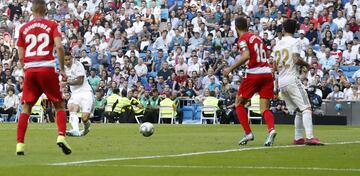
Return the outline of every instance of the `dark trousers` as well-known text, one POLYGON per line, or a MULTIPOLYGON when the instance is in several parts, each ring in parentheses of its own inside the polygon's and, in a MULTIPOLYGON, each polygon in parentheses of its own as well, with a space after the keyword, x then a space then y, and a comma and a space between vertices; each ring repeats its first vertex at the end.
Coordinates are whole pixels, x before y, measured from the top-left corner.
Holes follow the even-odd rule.
POLYGON ((146 109, 145 113, 144 114, 143 122, 158 123, 159 111, 159 109, 146 109))
POLYGON ((105 112, 105 116, 107 119, 109 124, 110 123, 115 123, 118 119, 118 118, 120 115, 120 113, 116 112, 105 112))
POLYGON ((91 122, 95 122, 94 121, 98 122, 103 120, 104 113, 104 109, 95 109, 94 111, 94 115, 91 119, 90 117, 91 122))
POLYGON ((7 114, 8 115, 6 119, 3 120, 6 121, 10 121, 12 114, 13 116, 16 112, 16 109, 12 107, 11 107, 6 110, 5 109, 1 107, 0 109, 0 113, 3 114, 7 114))

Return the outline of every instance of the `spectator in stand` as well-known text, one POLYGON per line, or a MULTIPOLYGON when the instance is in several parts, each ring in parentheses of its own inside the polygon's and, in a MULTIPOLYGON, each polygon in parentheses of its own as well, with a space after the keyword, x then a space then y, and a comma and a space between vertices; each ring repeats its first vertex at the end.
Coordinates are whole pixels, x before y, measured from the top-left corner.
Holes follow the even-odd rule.
POLYGON ((98 89, 97 88, 99 84, 101 79, 100 78, 96 73, 97 72, 96 69, 93 68, 92 70, 91 68, 90 75, 88 78, 89 83, 92 88, 94 91, 98 89))
POLYGON ((15 91, 13 87, 11 87, 6 91, 7 93, 6 97, 4 99, 4 106, 2 107, 0 107, 0 113, 3 114, 7 114, 7 119, 6 117, 5 121, 10 121, 12 115, 16 114, 16 111, 20 100, 19 99, 17 95, 15 95, 15 91))
POLYGON ((336 58, 335 57, 330 55, 330 50, 328 47, 325 51, 325 57, 321 58, 319 58, 319 62, 322 66, 322 69, 330 70, 336 62, 336 58))
POLYGON ((344 97, 344 93, 341 91, 340 90, 340 85, 336 84, 335 84, 333 88, 333 92, 330 93, 327 97, 328 100, 342 100, 346 97, 344 97))

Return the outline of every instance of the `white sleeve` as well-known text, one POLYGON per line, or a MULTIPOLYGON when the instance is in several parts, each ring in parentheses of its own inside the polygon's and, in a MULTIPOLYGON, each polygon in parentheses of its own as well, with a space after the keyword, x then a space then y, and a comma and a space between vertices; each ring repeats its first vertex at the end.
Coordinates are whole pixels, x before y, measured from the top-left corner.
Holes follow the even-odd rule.
POLYGON ((86 72, 83 65, 78 63, 74 65, 75 67, 75 77, 85 76, 84 77, 86 76, 86 72))
POLYGON ((301 45, 299 39, 294 45, 292 48, 292 53, 296 53, 300 54, 301 52, 301 45))

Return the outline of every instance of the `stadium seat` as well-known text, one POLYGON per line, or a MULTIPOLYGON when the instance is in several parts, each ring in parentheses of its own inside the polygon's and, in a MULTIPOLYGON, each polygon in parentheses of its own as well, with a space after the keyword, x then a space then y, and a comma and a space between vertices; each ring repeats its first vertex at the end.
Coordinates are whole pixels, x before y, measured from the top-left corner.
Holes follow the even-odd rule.
POLYGON ((1 108, 4 104, 4 98, 0 98, 0 106, 1 108))
POLYGON ((251 116, 251 115, 250 111, 260 114, 261 114, 260 110, 260 98, 258 94, 255 94, 251 100, 251 106, 248 107, 248 115, 249 123, 251 123, 251 120, 260 120, 260 124, 262 124, 262 117, 261 115, 259 116, 251 116))
POLYGON ((360 66, 350 66, 349 68, 349 72, 350 71, 354 72, 360 69, 360 66))
POLYGON ((194 107, 192 106, 182 106, 184 107, 180 110, 182 110, 183 120, 184 121, 189 121, 193 120, 194 112, 194 107))
POLYGON ((348 78, 352 78, 352 77, 355 72, 353 71, 347 71, 349 72, 344 72, 345 76, 348 78))
POLYGON ((146 53, 139 53, 139 58, 145 58, 146 57, 146 53))
POLYGON ((161 119, 171 119, 171 124, 173 124, 174 123, 175 115, 174 107, 170 106, 161 106, 159 109, 159 116, 158 121, 159 125, 161 123, 161 119))
POLYGON ((339 67, 342 71, 346 72, 350 71, 349 68, 349 66, 341 66, 339 67))
POLYGON ((40 123, 42 123, 44 119, 44 109, 41 104, 42 99, 40 98, 39 98, 35 105, 32 108, 31 114, 29 119, 31 122, 33 118, 37 118, 37 122, 40 123))
POLYGON ((348 78, 351 83, 354 84, 355 84, 355 80, 351 78, 348 78))
POLYGON ((206 107, 202 107, 201 112, 201 123, 203 123, 203 120, 212 120, 214 125, 215 124, 217 123, 216 115, 217 107, 207 106, 206 107), (214 115, 211 117, 206 117, 205 118, 204 113, 210 113, 214 115))

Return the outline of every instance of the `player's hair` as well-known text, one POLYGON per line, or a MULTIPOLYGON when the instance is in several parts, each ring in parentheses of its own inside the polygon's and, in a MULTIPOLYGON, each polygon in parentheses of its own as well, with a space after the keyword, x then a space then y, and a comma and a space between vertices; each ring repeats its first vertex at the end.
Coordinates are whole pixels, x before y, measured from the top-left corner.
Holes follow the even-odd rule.
POLYGON ((117 88, 116 88, 113 90, 113 94, 117 94, 121 91, 117 88))
POLYGON ((292 19, 288 19, 284 21, 283 24, 283 28, 286 33, 289 33, 294 34, 296 32, 297 28, 297 21, 296 21, 292 19))
POLYGON ((121 92, 121 96, 123 97, 127 97, 127 92, 124 88, 121 92))
POLYGON ((45 0, 33 0, 32 3, 32 12, 44 15, 46 13, 46 9, 47 9, 45 0))
POLYGON ((65 51, 65 56, 71 56, 73 54, 69 51, 65 51))
POLYGON ((246 18, 244 17, 239 17, 235 19, 235 25, 238 30, 247 31, 248 29, 248 23, 246 18))

